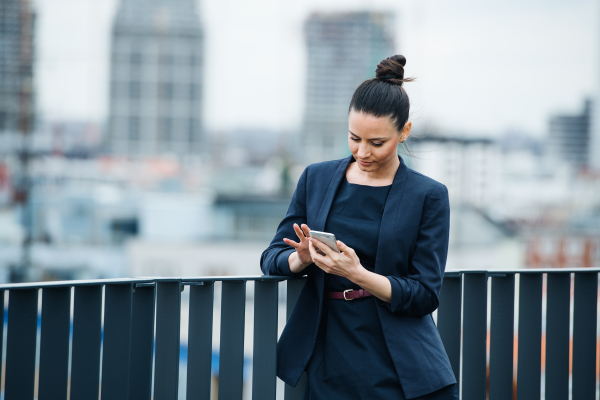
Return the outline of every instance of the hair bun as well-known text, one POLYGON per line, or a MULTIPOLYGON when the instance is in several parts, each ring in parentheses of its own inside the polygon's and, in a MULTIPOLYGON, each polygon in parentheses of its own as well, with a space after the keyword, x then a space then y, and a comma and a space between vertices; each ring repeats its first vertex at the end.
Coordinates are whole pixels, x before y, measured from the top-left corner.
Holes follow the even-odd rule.
POLYGON ((411 79, 404 79, 404 67, 406 64, 406 58, 402 55, 394 55, 383 60, 378 64, 375 72, 376 74, 376 79, 386 80, 396 84, 402 85, 403 82, 413 80, 411 79))

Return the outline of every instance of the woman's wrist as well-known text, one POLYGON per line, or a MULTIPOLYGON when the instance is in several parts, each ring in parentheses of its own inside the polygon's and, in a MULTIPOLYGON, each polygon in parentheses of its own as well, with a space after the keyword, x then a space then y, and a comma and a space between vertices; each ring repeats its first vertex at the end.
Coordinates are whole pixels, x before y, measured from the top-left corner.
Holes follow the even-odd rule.
POLYGON ((347 278, 354 283, 362 287, 361 283, 363 283, 368 280, 367 274, 369 274, 369 271, 360 264, 359 264, 355 271, 354 271, 352 275, 348 276, 347 278))
POLYGON ((288 258, 288 262, 289 268, 292 273, 299 273, 307 267, 310 263, 305 264, 300 261, 297 251, 291 252, 288 258))
POLYGON ((391 285, 388 278, 368 270, 361 265, 360 267, 350 280, 362 288, 367 290, 384 302, 390 303, 392 294, 391 289, 391 285))

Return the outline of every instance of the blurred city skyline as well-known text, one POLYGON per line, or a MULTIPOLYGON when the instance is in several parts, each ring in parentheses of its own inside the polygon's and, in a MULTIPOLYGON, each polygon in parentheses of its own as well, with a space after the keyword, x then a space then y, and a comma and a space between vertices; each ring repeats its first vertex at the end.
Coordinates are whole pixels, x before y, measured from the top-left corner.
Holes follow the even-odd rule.
MULTIPOLYGON (((378 61, 397 53, 408 58, 404 76, 418 79, 404 86, 410 98, 414 133, 398 150, 407 168, 445 185, 450 203, 449 243, 445 271, 488 271, 493 291, 473 284, 485 275, 477 273, 459 281, 467 300, 495 293, 498 276, 510 278, 493 300, 505 298, 514 276, 506 270, 537 269, 538 275, 518 276, 519 297, 533 287, 537 293, 538 333, 544 316, 568 309, 569 271, 543 277, 540 269, 588 268, 585 274, 574 275, 575 288, 587 280, 573 305, 590 295, 591 303, 573 309, 585 309, 597 299, 589 268, 600 268, 600 0, 510 0, 486 2, 471 0, 257 0, 0 0, 0 283, 14 282, 135 277, 173 277, 174 281, 144 288, 134 295, 130 316, 152 304, 155 289, 157 309, 168 310, 180 292, 163 289, 183 277, 259 275, 262 256, 288 212, 302 215, 302 210, 289 204, 300 177, 308 164, 349 156, 347 110, 352 94, 361 81, 374 76, 378 61)), ((179 398, 186 396, 187 334, 196 302, 182 279, 179 398)), ((222 298, 231 297, 238 307, 239 296, 217 282, 214 288, 213 363, 219 359, 222 298)), ((11 307, 37 309, 38 289, 14 301, 12 288, 4 292, 5 329, 16 321, 11 307)), ((254 332, 254 283, 245 296, 245 332, 254 332)), ((116 285, 106 285, 102 303, 108 317, 114 308, 116 285)), ((42 310, 57 310, 45 287, 42 291, 42 310)), ((244 355, 250 360, 256 340, 245 334, 244 355)), ((309 206, 304 215, 308 225, 324 212, 309 206)), ((73 290, 74 322, 78 314, 79 288, 73 290)), ((420 213, 402 202, 397 214, 420 213)), ((244 399, 250 398, 253 379, 246 378, 244 399)), ((520 304, 514 315, 536 316, 520 304)), ((315 198, 320 195, 300 189, 295 196, 315 198)), ((287 320, 280 304, 279 333, 287 320)), ((310 171, 308 180, 331 180, 310 171)), ((283 398, 284 384, 279 380, 277 398, 283 398)), ((327 194, 337 191, 333 178, 327 194)), ((413 268, 410 257, 401 270, 413 268)))
POLYGON ((194 0, 105 0, 97 2, 66 0, 36 0, 31 13, 21 12, 31 0, 4 0, 0 5, 1 57, 0 76, 0 281, 158 275, 169 276, 246 274, 257 262, 285 214, 298 178, 307 164, 347 156, 347 107, 355 87, 373 74, 379 60, 397 52, 407 56, 406 77, 416 76, 418 82, 407 84, 415 133, 401 152, 407 166, 448 186, 452 213, 447 269, 474 269, 591 267, 600 263, 600 123, 599 10, 595 1, 534 1, 479 4, 465 0, 443 3, 437 0, 392 2, 388 0, 346 3, 335 0, 322 4, 313 1, 282 3, 269 0, 248 4, 234 0, 198 3, 194 0), (205 255, 217 243, 229 254, 205 255), (33 69, 34 88, 28 86, 33 69))
MULTIPOLYGON (((284 3, 271 0, 250 3, 232 0, 224 2, 198 2, 199 15, 205 34, 205 82, 203 119, 208 133, 246 128, 267 129, 282 132, 299 132, 304 110, 306 75, 306 53, 302 25, 312 11, 382 11, 395 13, 396 52, 407 56, 406 75, 419 78, 406 87, 413 103, 411 117, 417 127, 425 125, 460 135, 495 136, 511 130, 539 136, 546 135, 549 116, 558 112, 577 112, 584 97, 596 97, 600 55, 599 34, 600 10, 596 1, 499 1, 482 4, 469 0, 446 2, 436 0, 378 1, 293 1, 284 3)), ((52 121, 73 120, 104 124, 108 117, 110 29, 119 1, 36 0, 33 4, 36 11, 36 52, 35 77, 39 118, 52 121)))

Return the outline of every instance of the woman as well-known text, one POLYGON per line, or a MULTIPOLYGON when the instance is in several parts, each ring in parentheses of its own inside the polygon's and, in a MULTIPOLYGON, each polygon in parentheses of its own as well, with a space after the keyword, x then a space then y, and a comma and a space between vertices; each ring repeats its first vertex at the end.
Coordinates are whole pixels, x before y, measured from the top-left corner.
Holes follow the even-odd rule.
POLYGON ((408 121, 409 99, 403 88, 405 57, 397 55, 381 61, 376 70, 376 78, 365 81, 357 88, 350 102, 348 142, 352 155, 346 158, 309 165, 301 175, 289 208, 271 243, 261 256, 261 269, 265 275, 307 276, 306 282, 278 343, 277 374, 285 382, 295 387, 304 370, 308 377, 304 399, 322 399, 458 399, 455 378, 431 314, 438 306, 448 247, 449 221, 449 203, 446 186, 408 168, 397 152, 398 145, 408 138, 412 124, 408 121), (310 229, 335 233, 340 254, 308 235, 310 229))

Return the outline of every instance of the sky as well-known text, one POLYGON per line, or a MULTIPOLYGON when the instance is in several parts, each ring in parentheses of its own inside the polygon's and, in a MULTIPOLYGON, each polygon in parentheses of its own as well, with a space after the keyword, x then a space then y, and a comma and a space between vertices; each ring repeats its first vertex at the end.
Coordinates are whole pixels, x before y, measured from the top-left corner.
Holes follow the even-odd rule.
MULTIPOLYGON (((412 102, 411 117, 414 126, 436 126, 443 132, 473 136, 495 136, 511 130, 542 137, 546 132, 549 116, 554 113, 577 113, 582 109, 585 96, 594 97, 600 86, 600 7, 595 0, 359 0, 203 0, 197 5, 204 28, 206 44, 205 85, 203 118, 209 131, 214 132, 243 128, 294 132, 300 129, 303 111, 306 55, 302 31, 305 18, 313 11, 373 10, 394 12, 396 16, 396 52, 407 57, 406 76, 414 76, 418 80, 405 86, 412 102)), ((51 120, 79 120, 102 123, 106 120, 108 107, 110 27, 119 0, 35 0, 37 49, 36 81, 38 108, 42 117, 51 120)))

